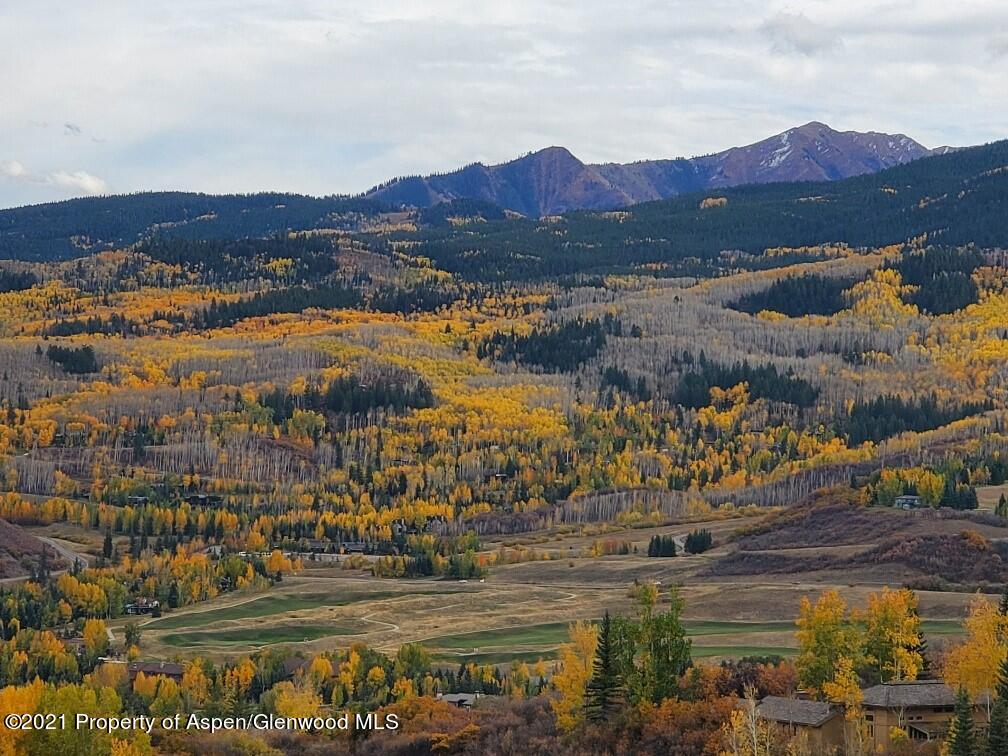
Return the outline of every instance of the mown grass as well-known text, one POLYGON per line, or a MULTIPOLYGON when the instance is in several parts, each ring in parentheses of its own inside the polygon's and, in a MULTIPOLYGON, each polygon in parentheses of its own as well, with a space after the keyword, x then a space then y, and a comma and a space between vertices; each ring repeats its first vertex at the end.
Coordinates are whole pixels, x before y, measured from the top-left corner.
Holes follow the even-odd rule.
MULTIPOLYGON (((467 649, 485 647, 543 645, 557 645, 568 640, 568 622, 558 622, 441 636, 425 642, 431 648, 454 649, 467 649)), ((684 623, 688 636, 728 635, 793 631, 794 622, 782 621, 755 622, 691 620, 684 623)))
POLYGON ((324 625, 300 624, 288 624, 257 628, 244 628, 215 631, 197 631, 167 634, 158 640, 168 645, 181 647, 235 645, 261 646, 288 643, 300 643, 330 636, 341 636, 354 635, 360 633, 360 628, 347 625, 331 624, 324 625))
MULTIPOLYGON (((456 652, 436 653, 432 655, 433 661, 451 664, 472 663, 502 665, 514 661, 534 663, 540 660, 551 661, 558 657, 557 648, 545 648, 540 650, 530 651, 496 651, 472 653, 456 652)), ((692 658, 697 659, 717 657, 772 656, 793 657, 798 651, 793 647, 745 645, 741 646, 724 645, 720 646, 694 646, 692 648, 692 658)))
POLYGON ((965 632, 961 621, 957 620, 922 620, 921 627, 923 634, 928 636, 941 635, 959 635, 965 632))
POLYGON ((460 653, 440 653, 432 654, 432 659, 436 662, 453 665, 474 663, 482 665, 498 665, 509 664, 513 661, 525 662, 531 664, 541 659, 545 661, 557 658, 557 649, 544 649, 539 651, 490 652, 470 654, 460 653))
POLYGON ((558 645, 568 639, 568 622, 558 622, 474 632, 442 636, 423 642, 431 648, 463 650, 487 646, 492 647, 525 646, 529 645, 544 646, 558 645))
MULTIPOLYGON (((560 622, 473 632, 436 637, 423 642, 427 647, 434 650, 435 659, 460 661, 478 661, 482 663, 506 663, 512 660, 534 661, 540 658, 554 658, 557 647, 568 640, 568 623, 560 622)), ((795 630, 794 621, 772 621, 758 622, 692 620, 683 622, 689 637, 706 639, 712 636, 736 636, 766 633, 789 633, 795 630)), ((750 642, 743 645, 732 645, 728 643, 713 645, 693 643, 693 658, 724 656, 776 655, 793 656, 796 652, 795 647, 775 645, 755 645, 750 642)), ((961 624, 955 620, 926 620, 921 623, 925 635, 954 635, 962 632, 961 624)))

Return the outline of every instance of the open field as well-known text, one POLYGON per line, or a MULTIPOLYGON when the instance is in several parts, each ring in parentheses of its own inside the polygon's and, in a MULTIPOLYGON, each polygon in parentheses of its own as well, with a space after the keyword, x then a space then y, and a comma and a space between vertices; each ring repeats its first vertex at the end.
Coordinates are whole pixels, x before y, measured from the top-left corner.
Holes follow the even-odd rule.
POLYGON ((723 546, 737 531, 762 518, 768 510, 756 515, 724 512, 722 517, 648 527, 629 527, 606 523, 565 529, 559 532, 540 532, 506 536, 491 536, 486 539, 484 546, 487 550, 493 550, 503 544, 505 547, 524 546, 557 554, 575 556, 599 541, 611 541, 628 544, 631 550, 638 554, 646 554, 649 541, 654 536, 675 536, 678 540, 699 527, 710 530, 717 544, 723 546))
MULTIPOLYGON (((537 625, 443 636, 425 641, 436 658, 455 661, 492 660, 510 661, 514 657, 522 660, 549 659, 556 657, 558 646, 568 640, 568 623, 547 623, 537 625)), ((776 655, 789 656, 795 653, 793 637, 795 626, 793 621, 746 622, 702 620, 686 620, 684 624, 688 635, 693 641, 694 657, 700 658, 754 655, 776 655), (740 639, 738 643, 726 643, 717 636, 740 639), (773 645, 773 640, 783 645, 773 645)), ((931 637, 955 635, 962 633, 960 623, 952 620, 926 620, 921 624, 925 635, 931 637)))
POLYGON ((398 593, 377 591, 373 593, 350 593, 337 597, 330 595, 295 595, 287 594, 262 596, 249 601, 221 608, 164 617, 154 620, 147 625, 146 629, 159 631, 206 626, 229 621, 267 617, 273 615, 328 606, 342 606, 361 601, 372 601, 398 595, 398 593))
POLYGON ((1002 495, 1008 496, 1008 484, 994 486, 978 486, 976 490, 979 509, 993 511, 1002 495))
MULTIPOLYGON (((163 657, 206 655, 229 657, 268 645, 283 646, 311 653, 361 642, 392 654, 404 642, 422 642, 440 663, 455 664, 468 661, 499 664, 554 659, 572 621, 631 611, 630 588, 635 581, 655 581, 663 587, 677 586, 686 602, 684 620, 697 658, 795 653, 794 623, 801 597, 836 587, 853 606, 865 606, 868 595, 884 585, 899 586, 902 572, 889 564, 852 570, 711 578, 704 575, 709 567, 738 548, 731 536, 745 521, 719 521, 717 546, 706 554, 662 559, 633 554, 518 563, 494 567, 485 582, 461 582, 439 579, 385 580, 333 567, 314 568, 263 595, 232 594, 143 624, 143 653, 163 657)), ((973 594, 968 591, 922 591, 918 591, 924 631, 935 650, 961 632, 960 621, 973 594)), ((962 529, 962 522, 910 520, 914 532, 931 530, 942 533, 962 529)), ((842 548, 845 554, 874 546, 874 539, 839 547, 808 547, 784 551, 815 554, 842 548)), ((646 543, 653 532, 683 532, 706 523, 629 531, 646 543)), ((586 544, 593 536, 565 534, 561 539, 585 538, 586 544)), ((543 539, 556 540, 556 535, 542 534, 543 539)))
POLYGON ((166 634, 162 638, 162 642, 180 647, 234 645, 253 647, 282 644, 300 643, 325 637, 352 635, 360 634, 358 628, 338 624, 320 625, 294 624, 274 625, 264 629, 250 628, 227 630, 186 632, 166 634))

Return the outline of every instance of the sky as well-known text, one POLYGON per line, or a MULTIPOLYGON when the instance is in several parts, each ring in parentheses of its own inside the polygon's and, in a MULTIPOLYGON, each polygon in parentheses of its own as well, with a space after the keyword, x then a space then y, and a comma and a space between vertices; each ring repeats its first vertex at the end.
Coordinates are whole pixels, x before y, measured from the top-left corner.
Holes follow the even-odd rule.
POLYGON ((815 119, 837 128, 905 133, 928 146, 975 144, 1008 137, 1008 4, 1001 0, 895 0, 891 2, 673 0, 452 2, 420 0, 353 2, 313 0, 59 0, 3 0, 0 4, 0 208, 87 195, 166 189, 213 192, 290 191, 319 195, 359 192, 393 177, 450 170, 476 160, 495 164, 550 145, 565 146, 586 163, 697 155, 746 144, 815 119))

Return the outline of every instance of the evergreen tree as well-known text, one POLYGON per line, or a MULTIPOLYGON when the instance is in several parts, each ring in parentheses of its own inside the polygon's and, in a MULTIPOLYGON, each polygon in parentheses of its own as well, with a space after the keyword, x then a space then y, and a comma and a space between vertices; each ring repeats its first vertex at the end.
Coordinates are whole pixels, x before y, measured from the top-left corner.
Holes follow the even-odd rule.
POLYGON ((597 723, 603 723, 609 721, 612 715, 616 713, 620 706, 623 692, 621 680, 613 648, 613 632, 611 618, 606 610, 599 632, 593 675, 586 687, 586 702, 585 709, 588 720, 597 723))
POLYGON ((687 535, 685 543, 685 549, 688 554, 699 554, 713 547, 713 540, 711 532, 707 529, 701 529, 694 531, 687 535))
POLYGON ((934 671, 931 663, 927 640, 921 633, 919 644, 912 650, 917 652, 920 656, 921 660, 921 664, 916 679, 925 680, 935 679, 934 671))
POLYGON ((674 537, 673 535, 663 536, 656 535, 650 538, 647 555, 650 557, 675 557, 677 553, 674 537))
POLYGON ((110 529, 106 531, 104 539, 102 554, 105 559, 111 559, 113 552, 113 543, 110 529))
POLYGON ((991 714, 987 740, 987 756, 1008 756, 1008 659, 1002 662, 996 689, 996 699, 991 714))
MULTIPOLYGON (((1008 756, 1008 701, 999 697, 992 708, 987 743, 987 756, 1008 756)), ((1002 668, 1002 678, 1005 673, 1002 668)))
POLYGON ((975 756, 978 752, 973 718, 972 705, 964 689, 960 687, 957 696, 953 724, 948 743, 948 756, 975 756))

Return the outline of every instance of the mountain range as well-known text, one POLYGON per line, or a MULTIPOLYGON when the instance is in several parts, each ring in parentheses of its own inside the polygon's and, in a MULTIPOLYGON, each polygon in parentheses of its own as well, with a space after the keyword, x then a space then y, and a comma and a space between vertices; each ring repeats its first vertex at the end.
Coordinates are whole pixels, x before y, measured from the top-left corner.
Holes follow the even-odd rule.
POLYGON ((835 130, 823 123, 814 121, 749 145, 699 157, 641 161, 624 164, 615 163, 585 164, 564 147, 550 147, 499 165, 472 164, 450 173, 396 179, 369 190, 364 196, 392 204, 423 208, 458 199, 479 199, 532 218, 582 209, 611 209, 696 191, 747 184, 834 180, 872 173, 931 155, 947 153, 951 148, 928 149, 906 135, 835 130))
MULTIPOLYGON (((696 200, 690 196, 715 191, 720 195, 757 190, 754 198, 796 194, 877 191, 876 182, 839 187, 863 179, 903 182, 902 170, 929 164, 920 177, 930 177, 924 197, 940 196, 949 185, 997 166, 972 158, 973 150, 958 148, 927 149, 907 136, 837 131, 813 122, 754 144, 692 159, 655 160, 626 164, 584 164, 564 148, 550 148, 498 166, 473 165, 449 174, 395 180, 361 195, 317 197, 276 193, 212 195, 188 192, 152 192, 85 198, 0 210, 0 259, 41 260, 65 259, 127 246, 152 236, 173 236, 197 239, 264 237, 298 230, 333 229, 351 232, 365 230, 384 213, 401 205, 418 206, 420 226, 431 227, 456 215, 470 215, 475 208, 484 219, 503 218, 502 207, 532 220, 570 210, 604 210, 633 205, 635 215, 656 202, 685 203, 682 212, 692 213, 696 200), (815 191, 807 182, 822 182, 815 191)), ((793 221, 796 215, 820 217, 829 207, 800 205, 779 209, 793 221)), ((852 239, 857 235, 845 227, 832 229, 831 239, 852 239)), ((747 216, 761 213, 761 199, 746 209, 747 216)), ((739 248, 740 239, 719 239, 728 248, 739 248)), ((908 218, 922 213, 907 206, 903 211, 908 218)), ((902 192, 891 199, 900 206, 906 197, 902 192)))

